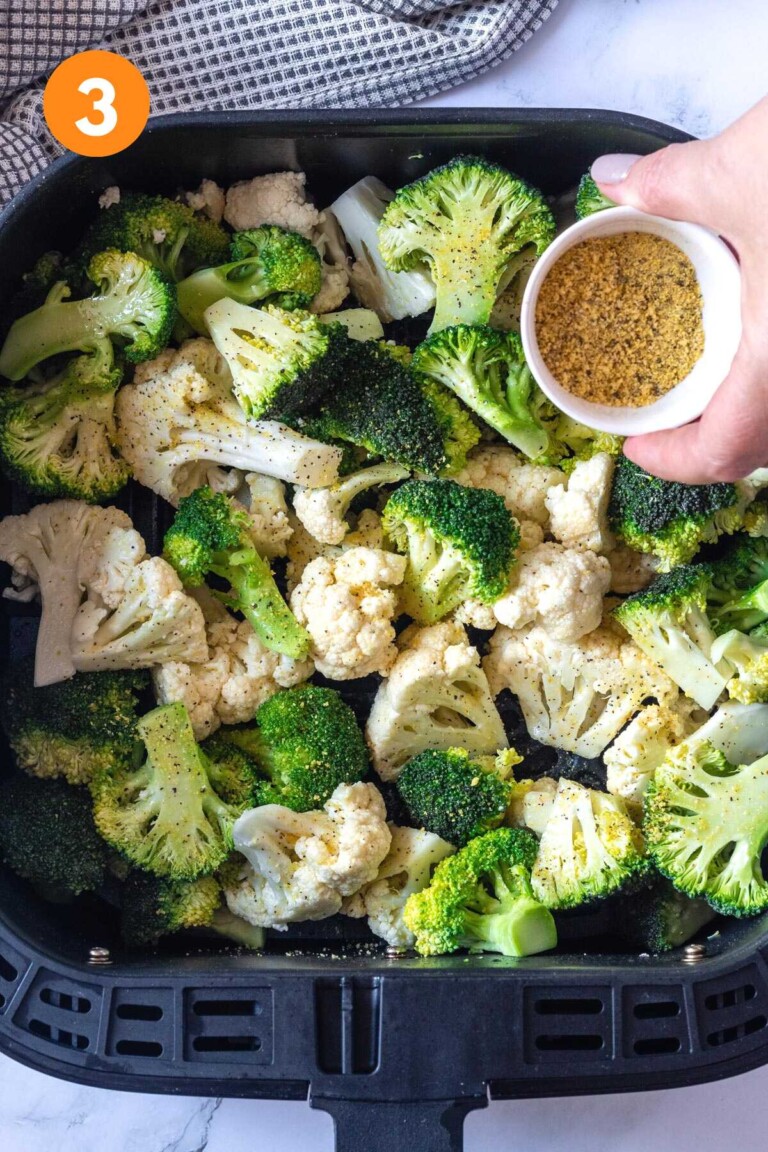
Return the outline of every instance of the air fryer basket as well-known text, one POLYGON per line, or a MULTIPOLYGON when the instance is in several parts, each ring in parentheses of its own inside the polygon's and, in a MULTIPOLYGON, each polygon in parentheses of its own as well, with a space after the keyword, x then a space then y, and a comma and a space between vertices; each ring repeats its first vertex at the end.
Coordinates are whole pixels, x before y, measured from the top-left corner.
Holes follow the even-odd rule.
MULTIPOLYGON (((147 1092, 305 1099, 335 1116, 338 1152, 436 1152, 460 1148, 463 1115, 493 1098, 636 1090, 688 1084, 743 1072, 768 1060, 768 940, 763 921, 728 925, 695 964, 679 952, 663 957, 585 953, 574 924, 571 952, 516 961, 498 957, 394 958, 362 941, 357 921, 301 926, 260 956, 190 938, 144 954, 122 952, 108 906, 85 898, 68 907, 45 904, 13 875, 0 874, 0 1051, 49 1074, 92 1085, 147 1092), (111 963, 94 964, 93 946, 109 948, 111 963)), ((503 162, 550 193, 566 190, 602 151, 645 153, 685 135, 641 118, 597 111, 413 110, 399 113, 224 113, 169 116, 157 120, 129 150, 107 159, 65 158, 37 179, 0 218, 0 303, 17 288, 20 275, 44 250, 70 246, 95 210, 97 195, 108 185, 174 193, 209 176, 223 183, 280 168, 304 169, 313 194, 321 205, 366 173, 398 185, 465 150, 503 162)), ((31 608, 3 601, 1 652, 7 660, 33 647, 37 621, 31 608)), ((122 501, 154 551, 163 528, 163 511, 149 494, 136 489, 122 501)), ((3 511, 25 511, 30 502, 5 486, 3 511)))

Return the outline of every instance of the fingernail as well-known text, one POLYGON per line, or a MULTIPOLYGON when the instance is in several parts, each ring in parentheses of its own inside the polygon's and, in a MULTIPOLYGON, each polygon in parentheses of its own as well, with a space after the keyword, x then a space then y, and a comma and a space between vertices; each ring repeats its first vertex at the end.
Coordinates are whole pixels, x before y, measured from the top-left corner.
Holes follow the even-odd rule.
POLYGON ((633 165, 641 156, 634 154, 614 153, 616 154, 606 154, 596 159, 591 168, 591 174, 595 181, 604 184, 614 184, 619 183, 625 179, 633 165))

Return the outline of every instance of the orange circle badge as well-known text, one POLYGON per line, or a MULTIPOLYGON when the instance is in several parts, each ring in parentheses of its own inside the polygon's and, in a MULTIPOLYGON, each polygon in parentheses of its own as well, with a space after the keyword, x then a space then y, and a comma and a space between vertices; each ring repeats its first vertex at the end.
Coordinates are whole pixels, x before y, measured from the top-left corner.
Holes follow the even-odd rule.
POLYGON ((147 85, 139 70, 127 59, 113 52, 100 50, 90 50, 75 55, 62 62, 53 72, 44 90, 43 107, 46 122, 53 136, 67 149, 85 156, 108 156, 123 150, 136 140, 147 122, 150 108, 150 97, 147 85))

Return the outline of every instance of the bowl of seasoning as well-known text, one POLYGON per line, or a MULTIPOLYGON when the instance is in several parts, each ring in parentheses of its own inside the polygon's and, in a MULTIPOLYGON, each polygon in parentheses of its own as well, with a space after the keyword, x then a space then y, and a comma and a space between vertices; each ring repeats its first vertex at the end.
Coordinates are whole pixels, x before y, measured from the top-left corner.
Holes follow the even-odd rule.
POLYGON ((563 231, 537 262, 526 287, 521 310, 521 334, 527 362, 542 391, 568 415, 598 430, 629 436, 677 427, 699 417, 728 373, 741 336, 739 265, 729 247, 716 234, 698 225, 652 216, 626 206, 597 212, 563 231))

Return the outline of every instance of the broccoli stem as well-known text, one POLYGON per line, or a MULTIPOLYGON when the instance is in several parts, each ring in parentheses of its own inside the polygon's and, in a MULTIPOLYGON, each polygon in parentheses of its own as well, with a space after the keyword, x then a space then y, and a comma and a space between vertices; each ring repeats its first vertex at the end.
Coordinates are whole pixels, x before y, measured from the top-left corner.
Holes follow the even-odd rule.
POLYGON ((72 302, 66 300, 46 304, 16 320, 0 355, 0 374, 14 381, 22 379, 42 360, 57 354, 74 351, 96 351, 109 330, 101 311, 91 300, 72 302), (85 305, 93 306, 86 310, 85 305))
POLYGON ((259 276, 254 261, 246 264, 247 276, 239 278, 230 274, 236 269, 244 270, 244 262, 240 261, 213 268, 204 268, 181 281, 177 288, 179 312, 193 327, 196 331, 204 335, 208 335, 208 327, 204 315, 206 308, 222 299, 227 298, 249 305, 261 300, 268 294, 270 289, 265 277, 259 276))
POLYGON ((236 552, 214 555, 211 571, 228 581, 233 591, 227 599, 232 607, 243 613, 264 645, 269 649, 295 659, 303 659, 308 655, 311 645, 310 637, 299 624, 280 594, 268 564, 254 549, 244 548, 236 552))
POLYGON ((530 896, 520 896, 509 909, 486 914, 466 911, 464 915, 469 949, 495 951, 507 956, 519 957, 536 954, 554 948, 557 943, 557 934, 554 920, 550 911, 530 896))
POLYGON ((495 277, 489 276, 480 284, 476 267, 482 266, 483 256, 476 260, 474 252, 465 254, 454 250, 450 271, 443 265, 432 263, 430 270, 436 289, 436 306, 430 332, 436 332, 455 324, 480 325, 486 323, 495 305, 497 287, 495 277))

